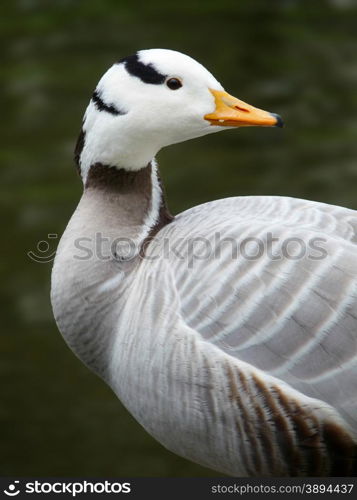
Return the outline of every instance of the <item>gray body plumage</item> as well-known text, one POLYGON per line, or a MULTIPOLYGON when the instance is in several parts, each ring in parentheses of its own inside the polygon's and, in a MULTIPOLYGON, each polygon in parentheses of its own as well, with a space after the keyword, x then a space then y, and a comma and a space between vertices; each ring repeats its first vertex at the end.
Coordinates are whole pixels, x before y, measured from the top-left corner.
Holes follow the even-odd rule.
POLYGON ((195 461, 232 475, 318 475, 352 473, 357 429, 357 341, 356 333, 357 295, 356 212, 310 201, 275 197, 241 197, 216 201, 188 210, 160 229, 146 249, 146 258, 139 255, 128 260, 92 258, 83 261, 72 259, 79 234, 94 242, 97 231, 112 241, 117 237, 136 239, 145 205, 137 202, 138 193, 125 196, 114 191, 103 196, 103 189, 87 189, 63 237, 54 266, 52 299, 57 322, 71 348, 95 371, 106 380, 134 416, 150 433, 171 450, 195 461), (258 235, 263 242, 269 232, 279 239, 273 249, 276 256, 287 238, 298 238, 307 245, 317 236, 326 255, 316 252, 297 259, 281 258, 274 260, 264 254, 253 259, 232 252, 232 245, 258 235), (198 236, 210 243, 211 255, 201 259, 192 243, 198 236))
POLYGON ((226 116, 228 127, 253 115, 256 124, 282 124, 275 115, 253 108, 229 95, 207 70, 187 56, 155 48, 115 64, 102 78, 88 107, 75 157, 84 183, 84 193, 60 241, 53 269, 51 297, 56 323, 69 346, 84 363, 106 381, 135 418, 168 449, 208 467, 235 476, 273 475, 341 476, 356 475, 357 427, 357 211, 305 200, 267 196, 230 198, 200 205, 172 218, 167 210, 153 157, 165 145, 217 131, 226 116), (174 91, 164 85, 168 78, 175 80, 174 91))

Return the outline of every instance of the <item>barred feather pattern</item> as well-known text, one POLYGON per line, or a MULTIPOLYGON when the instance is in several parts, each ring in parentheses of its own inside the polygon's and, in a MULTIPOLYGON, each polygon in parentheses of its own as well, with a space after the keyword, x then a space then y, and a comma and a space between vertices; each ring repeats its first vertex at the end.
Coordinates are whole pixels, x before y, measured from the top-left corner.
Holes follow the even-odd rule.
MULTIPOLYGON (((81 315, 82 328, 88 336, 94 320, 99 328, 101 306, 111 298, 112 309, 106 339, 105 363, 101 372, 94 366, 141 425, 167 448, 198 463, 233 476, 347 476, 356 474, 357 398, 357 216, 355 211, 304 200, 274 197, 244 197, 221 200, 196 207, 181 214, 156 234, 147 249, 148 254, 160 258, 138 260, 119 278, 115 288, 102 286, 107 281, 97 278, 97 290, 86 326, 81 315), (287 238, 297 238, 307 244, 313 238, 322 238, 325 258, 271 259, 264 253, 253 259, 243 258, 241 254, 232 259, 231 249, 223 245, 214 258, 197 259, 191 246, 182 259, 182 251, 189 238, 203 236, 215 250, 217 230, 221 239, 230 238, 239 243, 248 238, 260 238, 263 242, 270 231, 278 240, 274 248, 277 253, 287 238), (165 256, 165 245, 168 240, 174 251, 165 256)), ((72 335, 68 324, 61 324, 69 343, 72 335)))

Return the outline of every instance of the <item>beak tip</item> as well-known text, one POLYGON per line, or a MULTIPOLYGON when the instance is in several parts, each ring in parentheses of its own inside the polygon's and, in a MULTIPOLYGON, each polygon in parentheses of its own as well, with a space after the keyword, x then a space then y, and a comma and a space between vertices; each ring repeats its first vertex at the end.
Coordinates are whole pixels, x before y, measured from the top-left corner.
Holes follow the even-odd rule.
POLYGON ((284 127, 284 123, 280 115, 279 115, 275 113, 271 113, 271 114, 276 120, 276 124, 273 126, 277 127, 282 128, 284 127))

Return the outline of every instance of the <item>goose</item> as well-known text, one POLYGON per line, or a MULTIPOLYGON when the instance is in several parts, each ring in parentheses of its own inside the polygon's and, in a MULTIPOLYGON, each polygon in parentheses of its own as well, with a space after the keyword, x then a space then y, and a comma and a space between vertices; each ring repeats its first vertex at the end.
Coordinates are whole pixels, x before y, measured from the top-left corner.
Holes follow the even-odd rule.
POLYGON ((87 107, 74 156, 84 186, 82 197, 59 243, 52 271, 51 298, 55 321, 66 342, 83 363, 105 381, 136 420, 169 451, 223 474, 239 477, 260 476, 347 476, 356 475, 357 423, 357 211, 308 200, 274 196, 240 196, 204 203, 175 216, 169 213, 155 157, 163 147, 227 129, 250 126, 283 126, 282 119, 231 96, 205 67, 187 55, 167 49, 142 50, 115 63, 100 80, 87 107))

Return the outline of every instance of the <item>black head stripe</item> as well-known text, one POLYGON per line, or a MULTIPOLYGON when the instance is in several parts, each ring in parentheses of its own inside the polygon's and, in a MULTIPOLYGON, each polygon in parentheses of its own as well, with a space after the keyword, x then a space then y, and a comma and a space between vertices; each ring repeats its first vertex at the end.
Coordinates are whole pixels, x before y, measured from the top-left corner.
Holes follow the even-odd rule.
POLYGON ((99 111, 104 111, 109 113, 113 115, 123 115, 127 113, 119 109, 114 105, 105 103, 101 97, 100 93, 96 90, 95 90, 92 96, 92 100, 99 111))
POLYGON ((80 159, 82 151, 84 147, 85 141, 85 132, 82 127, 75 147, 74 155, 74 159, 77 166, 78 170, 80 170, 80 159))
POLYGON ((147 64, 142 63, 139 59, 138 55, 137 54, 126 57, 120 60, 119 63, 124 63, 125 67, 129 74, 138 78, 145 83, 152 84, 161 84, 165 82, 166 76, 157 71, 151 63, 147 64))

